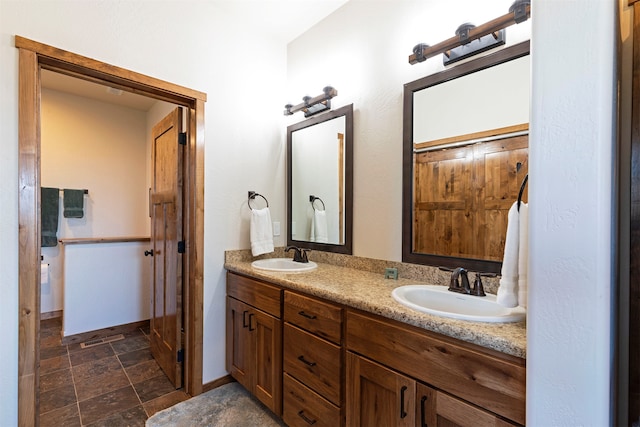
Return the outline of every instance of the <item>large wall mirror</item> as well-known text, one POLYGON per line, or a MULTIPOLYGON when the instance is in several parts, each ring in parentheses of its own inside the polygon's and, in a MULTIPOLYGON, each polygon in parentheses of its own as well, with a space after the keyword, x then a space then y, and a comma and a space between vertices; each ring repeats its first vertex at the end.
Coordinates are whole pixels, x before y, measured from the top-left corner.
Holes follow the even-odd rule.
POLYGON ((526 180, 528 169, 528 135, 530 76, 529 45, 527 41, 407 84, 404 90, 403 145, 403 261, 450 268, 463 267, 475 271, 499 273, 503 254, 509 208, 520 198, 527 201, 526 180))
POLYGON ((288 227, 287 244, 309 249, 348 254, 352 253, 353 123, 353 106, 352 104, 287 127, 287 197, 288 227))

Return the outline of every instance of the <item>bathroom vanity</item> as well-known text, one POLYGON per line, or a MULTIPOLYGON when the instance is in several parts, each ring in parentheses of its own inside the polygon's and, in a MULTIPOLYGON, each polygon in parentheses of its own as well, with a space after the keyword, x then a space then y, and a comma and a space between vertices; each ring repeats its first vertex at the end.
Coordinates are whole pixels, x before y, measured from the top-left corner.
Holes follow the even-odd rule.
POLYGON ((227 371, 290 426, 367 426, 371 425, 400 426, 494 426, 523 425, 525 421, 525 361, 526 329, 524 323, 485 324, 444 318, 416 312, 395 302, 389 294, 395 287, 416 282, 408 279, 390 280, 377 273, 322 263, 314 271, 307 273, 286 273, 257 271, 246 261, 227 259, 227 371))

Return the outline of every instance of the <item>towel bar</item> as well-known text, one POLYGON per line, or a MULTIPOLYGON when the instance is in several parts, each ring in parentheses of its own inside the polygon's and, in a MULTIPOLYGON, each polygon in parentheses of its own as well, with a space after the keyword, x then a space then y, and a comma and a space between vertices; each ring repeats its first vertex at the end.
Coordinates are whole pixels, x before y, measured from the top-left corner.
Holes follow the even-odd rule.
POLYGON ((326 209, 325 205, 322 199, 313 195, 309 195, 309 200, 314 211, 315 210, 316 210, 314 203, 317 199, 318 200, 322 203, 323 210, 327 210, 326 209))
MULTIPOLYGON (((83 193, 85 194, 89 194, 89 190, 87 189, 83 189, 83 193)), ((59 189, 60 192, 62 192, 65 190, 63 189, 59 189)))
POLYGON ((524 192, 528 179, 528 173, 523 180, 523 181, 520 188, 517 201, 517 210, 519 211, 522 199, 522 196, 524 192))
POLYGON ((266 203, 266 207, 268 208, 269 207, 269 203, 267 199, 262 195, 253 191, 248 191, 248 205, 251 210, 253 210, 250 203, 252 199, 253 200, 258 196, 263 198, 266 203))

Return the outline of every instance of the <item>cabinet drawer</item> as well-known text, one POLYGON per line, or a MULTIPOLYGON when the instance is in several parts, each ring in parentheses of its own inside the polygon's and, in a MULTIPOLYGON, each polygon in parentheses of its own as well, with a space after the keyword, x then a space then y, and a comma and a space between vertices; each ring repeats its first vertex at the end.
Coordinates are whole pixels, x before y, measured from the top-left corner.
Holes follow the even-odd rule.
POLYGON ((422 331, 384 319, 374 318, 370 316, 348 311, 347 316, 346 341, 347 349, 363 355, 401 372, 521 424, 525 423, 525 387, 526 371, 524 359, 502 354, 450 339, 442 339, 427 331, 422 331))
POLYGON ((287 291, 285 291, 285 298, 284 319, 288 322, 337 344, 341 344, 342 316, 342 309, 331 304, 322 302, 312 298, 307 297, 287 291))
POLYGON ((312 425, 320 427, 337 427, 341 425, 340 420, 340 409, 329 402, 313 391, 285 373, 283 380, 284 393, 283 412, 283 419, 288 426, 293 427, 308 427, 312 425))
POLYGON ((281 317, 282 290, 275 286, 243 276, 228 272, 227 275, 227 295, 242 301, 267 313, 277 318, 281 317))
POLYGON ((284 330, 284 371, 300 381, 336 405, 340 405, 341 399, 341 348, 293 326, 285 323, 284 330))

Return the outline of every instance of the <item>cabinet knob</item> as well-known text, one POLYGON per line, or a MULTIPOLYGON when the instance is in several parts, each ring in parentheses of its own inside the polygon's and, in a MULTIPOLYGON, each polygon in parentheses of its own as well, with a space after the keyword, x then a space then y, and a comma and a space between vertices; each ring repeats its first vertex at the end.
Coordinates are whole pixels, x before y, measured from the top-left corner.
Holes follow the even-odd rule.
POLYGON ((152 248, 151 250, 145 250, 144 253, 145 256, 154 256, 154 252, 152 248))

